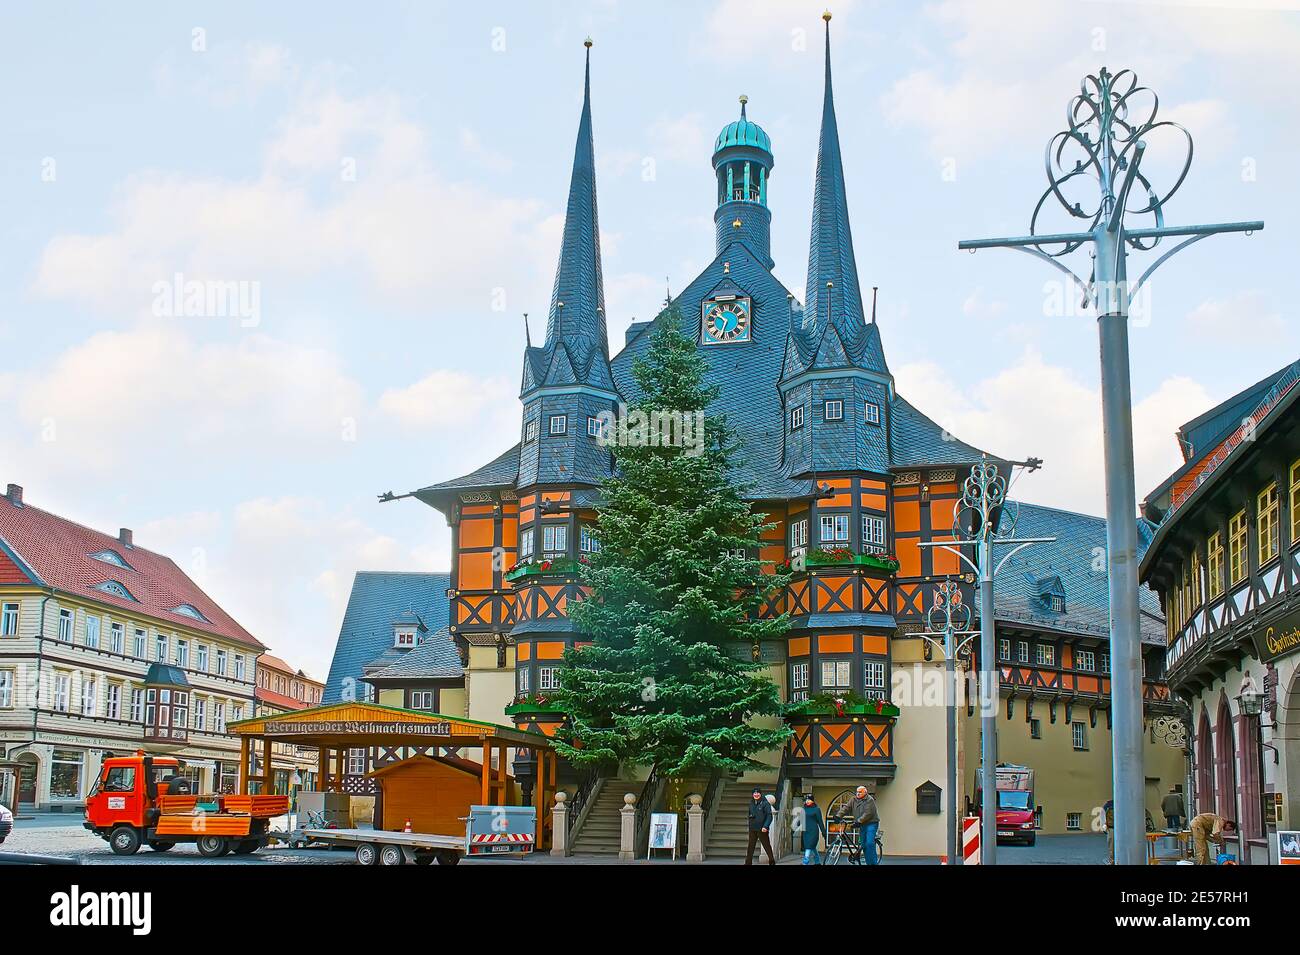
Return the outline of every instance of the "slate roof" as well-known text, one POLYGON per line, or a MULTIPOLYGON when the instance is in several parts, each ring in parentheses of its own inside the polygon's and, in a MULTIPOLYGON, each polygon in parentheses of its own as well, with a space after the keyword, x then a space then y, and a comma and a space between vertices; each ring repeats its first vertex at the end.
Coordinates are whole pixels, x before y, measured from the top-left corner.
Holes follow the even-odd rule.
POLYGON ((601 263, 590 92, 590 48, 588 44, 584 77, 584 96, 575 149, 565 221, 548 319, 544 347, 528 350, 525 365, 523 391, 539 385, 585 383, 603 387, 612 386, 608 368, 608 350, 601 263))
POLYGON ((0 556, 7 552, 26 576, 39 585, 120 608, 124 612, 144 616, 165 624, 213 634, 255 649, 264 649, 263 644, 236 622, 168 557, 135 545, 28 504, 16 505, 6 496, 0 496, 0 556), (99 589, 116 581, 131 597, 99 589), (201 613, 203 620, 175 610, 188 604, 201 613), (116 555, 126 566, 90 556, 94 554, 116 555))
POLYGON ((158 686, 172 686, 189 688, 190 684, 183 669, 177 666, 156 662, 149 666, 144 677, 144 684, 158 686))
POLYGON ((449 606, 446 591, 450 585, 450 574, 443 573, 360 571, 356 574, 336 645, 321 705, 343 701, 344 680, 360 681, 363 677, 365 668, 388 650, 393 649, 393 620, 407 611, 417 613, 431 633, 449 626, 449 606))
MULTIPOLYGON (((1054 543, 1035 544, 1011 558, 994 581, 995 614, 999 621, 1107 639, 1110 630, 1108 576, 1104 567, 1106 550, 1106 522, 1104 518, 1043 506, 1019 502, 1019 517, 1015 529, 1016 537, 1057 537, 1054 543), (1049 594, 1064 595, 1065 613, 1052 612, 1043 597, 1049 594)), ((1165 627, 1158 596, 1144 585, 1139 588, 1140 624, 1143 644, 1165 645, 1165 627)), ((1150 543, 1155 526, 1139 519, 1139 558, 1150 543)))
POLYGON ((405 653, 394 663, 382 669, 368 674, 365 678, 367 682, 406 681, 429 679, 462 678, 464 674, 462 663, 448 628, 444 627, 436 632, 428 635, 421 644, 405 653))
MULTIPOLYGON (((811 233, 806 307, 774 275, 766 251, 756 252, 742 237, 723 232, 717 255, 654 320, 629 329, 624 348, 606 364, 605 328, 602 299, 590 108, 590 57, 560 260, 545 346, 526 349, 523 396, 530 421, 552 412, 578 416, 594 413, 586 406, 535 408, 529 391, 552 379, 560 385, 586 381, 606 390, 606 368, 621 398, 634 403, 638 389, 631 375, 634 361, 648 352, 655 325, 679 313, 681 334, 700 342, 701 308, 706 298, 720 290, 752 298, 754 318, 749 342, 698 346, 709 366, 705 381, 720 392, 711 412, 722 414, 744 443, 732 474, 746 496, 757 501, 809 497, 815 474, 838 471, 886 472, 930 466, 960 466, 978 461, 982 451, 956 439, 894 392, 878 325, 867 321, 853 250, 831 76, 829 35, 827 31, 824 98, 811 233), (782 387, 807 408, 815 422, 827 396, 844 398, 844 421, 811 433, 788 434, 782 387), (865 421, 864 402, 879 404, 885 413, 880 427, 865 421)), ((422 488, 413 495, 433 506, 447 511, 461 492, 554 482, 598 485, 609 468, 608 456, 584 455, 590 438, 571 425, 568 435, 513 449, 468 474, 422 488)))
POLYGON ((1187 422, 1178 429, 1176 437, 1185 462, 1147 495, 1143 502, 1143 512, 1152 519, 1162 518, 1169 505, 1168 496, 1173 486, 1227 439, 1274 389, 1294 382, 1300 371, 1300 359, 1287 364, 1279 370, 1187 422))

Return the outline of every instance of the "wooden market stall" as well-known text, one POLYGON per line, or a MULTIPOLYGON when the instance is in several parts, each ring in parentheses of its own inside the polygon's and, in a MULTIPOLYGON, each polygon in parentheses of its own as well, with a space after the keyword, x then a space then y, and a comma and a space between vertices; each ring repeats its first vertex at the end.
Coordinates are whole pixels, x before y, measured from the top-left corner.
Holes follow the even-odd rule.
MULTIPOLYGON (((269 792, 268 780, 253 773, 253 754, 259 750, 263 775, 272 764, 272 744, 281 743, 318 748, 318 787, 323 791, 341 791, 348 751, 354 749, 381 749, 406 755, 421 753, 459 760, 464 771, 464 750, 477 750, 481 760, 476 767, 479 777, 477 794, 481 805, 507 805, 515 786, 508 770, 510 749, 535 753, 538 769, 532 802, 537 815, 537 833, 547 833, 550 805, 554 798, 557 757, 547 736, 504 726, 419 710, 410 710, 366 702, 346 702, 309 709, 258 717, 228 724, 228 730, 240 738, 241 752, 238 792, 248 794, 250 782, 259 782, 269 792)), ((437 787, 437 780, 431 774, 429 785, 437 787)))

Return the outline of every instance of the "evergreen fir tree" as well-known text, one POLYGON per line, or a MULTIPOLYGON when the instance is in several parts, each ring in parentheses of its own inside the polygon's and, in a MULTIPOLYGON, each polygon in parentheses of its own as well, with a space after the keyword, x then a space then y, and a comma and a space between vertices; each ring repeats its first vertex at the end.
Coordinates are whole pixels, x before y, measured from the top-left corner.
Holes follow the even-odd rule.
POLYGON ((766 518, 753 512, 730 479, 729 468, 739 444, 723 417, 706 414, 717 390, 703 385, 706 362, 680 331, 680 314, 674 305, 659 317, 648 357, 635 363, 633 373, 643 396, 630 410, 615 446, 616 474, 604 484, 597 533, 601 548, 582 569, 592 597, 570 607, 575 626, 591 643, 568 650, 554 702, 569 714, 569 723, 556 735, 559 754, 580 765, 628 763, 657 766, 669 778, 712 771, 739 772, 757 765, 754 754, 782 746, 789 732, 774 719, 755 724, 754 717, 775 717, 782 711, 778 688, 752 659, 751 648, 786 633, 786 618, 758 619, 760 605, 787 577, 764 572, 756 557, 766 518), (662 442, 664 416, 688 422, 682 433, 699 441, 662 442), (702 435, 688 430, 701 424, 702 435))

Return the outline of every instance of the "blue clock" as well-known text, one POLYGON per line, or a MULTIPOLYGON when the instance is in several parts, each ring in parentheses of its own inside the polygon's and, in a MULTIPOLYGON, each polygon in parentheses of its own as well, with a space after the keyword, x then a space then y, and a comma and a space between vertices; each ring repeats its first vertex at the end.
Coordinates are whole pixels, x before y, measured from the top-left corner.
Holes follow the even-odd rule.
POLYGON ((747 297, 728 297, 705 301, 702 306, 702 341, 706 344, 719 344, 747 342, 751 337, 752 300, 747 297))

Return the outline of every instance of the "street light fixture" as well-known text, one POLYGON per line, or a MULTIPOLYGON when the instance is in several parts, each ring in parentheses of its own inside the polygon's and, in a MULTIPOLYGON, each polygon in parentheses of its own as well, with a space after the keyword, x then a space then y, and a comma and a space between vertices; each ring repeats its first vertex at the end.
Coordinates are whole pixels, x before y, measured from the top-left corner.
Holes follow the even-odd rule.
MULTIPOLYGON (((953 532, 954 542, 935 541, 919 543, 921 547, 939 547, 954 553, 974 571, 979 582, 980 652, 981 770, 981 864, 996 865, 997 845, 996 794, 996 744, 999 677, 997 670, 993 590, 993 578, 1013 555, 1034 544, 1056 541, 1054 537, 1015 538, 1018 507, 1006 499, 1007 481, 997 466, 984 456, 971 470, 963 485, 961 496, 954 505, 953 532), (1013 545, 1011 550, 994 563, 993 550, 994 545, 1013 545), (978 555, 974 562, 959 549, 962 545, 973 547, 978 555)), ((1024 462, 1007 462, 1012 466, 1022 466, 1034 471, 1043 464, 1040 459, 1031 458, 1024 462)))
POLYGON ((930 630, 917 634, 944 655, 945 665, 945 694, 947 741, 946 757, 947 781, 947 856, 950 864, 959 865, 963 863, 963 854, 958 851, 957 750, 956 698, 957 692, 955 661, 980 631, 969 629, 972 616, 971 608, 964 603, 959 584, 949 578, 937 585, 933 604, 927 612, 927 620, 930 630), (934 638, 943 637, 942 644, 934 638), (966 638, 958 643, 957 636, 966 638))
POLYGON ((1192 137, 1181 125, 1157 118, 1159 98, 1128 69, 1113 75, 1105 68, 1085 78, 1067 110, 1068 128, 1053 135, 1044 155, 1048 186, 1034 208, 1029 236, 960 241, 958 249, 1011 248, 1033 255, 1065 274, 1081 292, 1081 305, 1095 305, 1099 326, 1112 656, 1113 768, 1117 864, 1137 864, 1145 862, 1142 681, 1137 568, 1137 538, 1128 336, 1129 303, 1155 270, 1175 253, 1211 235, 1237 232, 1249 234, 1264 227, 1262 220, 1176 227, 1165 225, 1164 208, 1186 178, 1192 155, 1192 137), (1148 135, 1157 130, 1173 130, 1186 139, 1186 154, 1171 185, 1160 193, 1140 168, 1148 135), (1135 283, 1130 284, 1127 271, 1127 250, 1151 251, 1166 237, 1182 239, 1157 257, 1135 283), (1063 209, 1069 218, 1081 221, 1085 232, 1041 233, 1040 215, 1063 209), (1086 283, 1060 260, 1064 256, 1089 245, 1093 272, 1086 283), (1126 219, 1146 218, 1147 228, 1130 227, 1126 219))

